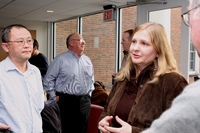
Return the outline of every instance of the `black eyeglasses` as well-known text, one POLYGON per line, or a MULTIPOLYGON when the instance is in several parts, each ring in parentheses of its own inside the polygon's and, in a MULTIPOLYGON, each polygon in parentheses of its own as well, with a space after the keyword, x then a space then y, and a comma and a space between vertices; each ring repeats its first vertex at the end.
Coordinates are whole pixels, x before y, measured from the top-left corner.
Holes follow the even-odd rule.
POLYGON ((190 26, 190 12, 193 10, 197 9, 199 6, 200 8, 200 4, 195 7, 189 10, 181 15, 183 21, 186 26, 190 26))

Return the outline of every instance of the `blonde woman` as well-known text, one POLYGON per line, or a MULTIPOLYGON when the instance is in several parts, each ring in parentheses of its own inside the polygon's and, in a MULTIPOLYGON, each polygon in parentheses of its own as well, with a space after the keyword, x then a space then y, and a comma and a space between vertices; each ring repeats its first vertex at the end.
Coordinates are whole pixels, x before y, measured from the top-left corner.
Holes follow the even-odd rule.
POLYGON ((188 84, 184 77, 178 72, 177 67, 176 61, 169 43, 168 42, 165 30, 162 25, 155 23, 151 22, 147 22, 136 27, 130 48, 129 55, 128 59, 124 68, 116 75, 115 82, 110 93, 106 103, 104 111, 101 115, 100 120, 98 127, 102 133, 138 133, 150 127, 151 123, 162 114, 165 110, 169 108, 174 98, 181 93, 184 87, 188 84))
MULTIPOLYGON (((199 103, 200 99, 200 80, 197 81, 187 86, 181 94, 173 100, 173 102, 170 108, 161 115, 158 119, 154 121, 149 129, 141 133, 199 133, 200 131, 200 107, 199 103)), ((193 43, 192 43, 196 50, 200 58, 200 27, 198 26, 200 22, 200 0, 189 0, 189 3, 188 10, 181 15, 183 21, 185 25, 190 27, 191 31, 191 39, 193 43)))

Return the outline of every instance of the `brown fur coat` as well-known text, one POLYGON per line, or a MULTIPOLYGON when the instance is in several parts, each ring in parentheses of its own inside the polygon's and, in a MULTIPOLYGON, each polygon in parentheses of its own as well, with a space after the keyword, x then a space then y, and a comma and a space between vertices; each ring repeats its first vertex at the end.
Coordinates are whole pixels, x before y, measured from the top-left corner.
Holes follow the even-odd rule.
MULTIPOLYGON (((175 97, 181 93, 184 88, 188 84, 184 77, 183 77, 177 73, 173 72, 171 73, 167 73, 160 77, 158 82, 155 84, 146 84, 152 76, 152 74, 153 68, 149 67, 150 68, 146 68, 145 72, 141 73, 138 79, 137 86, 138 92, 137 90, 137 95, 135 101, 136 104, 133 105, 130 112, 128 116, 128 121, 127 121, 131 126, 132 124, 132 133, 138 133, 144 130, 149 127, 150 127, 151 123, 161 115, 164 111, 170 107, 171 103, 175 97)), ((124 81, 120 82, 115 82, 110 93, 105 105, 103 113, 101 115, 100 120, 106 116, 110 116, 110 115, 114 116, 116 107, 124 92, 128 81, 126 78, 124 81)), ((111 126, 115 126, 113 122, 111 122, 111 126)))

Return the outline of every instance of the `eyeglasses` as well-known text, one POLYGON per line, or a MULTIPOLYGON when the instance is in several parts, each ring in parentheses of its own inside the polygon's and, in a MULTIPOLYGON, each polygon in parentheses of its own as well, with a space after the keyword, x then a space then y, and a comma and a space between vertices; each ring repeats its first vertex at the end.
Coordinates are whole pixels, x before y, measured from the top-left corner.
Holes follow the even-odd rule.
POLYGON ((189 10, 181 15, 183 21, 186 26, 190 26, 190 12, 193 10, 197 9, 199 6, 200 8, 200 4, 195 7, 189 10))
POLYGON ((86 43, 84 39, 71 39, 71 41, 75 40, 76 41, 80 41, 80 43, 86 43))
POLYGON ((20 40, 12 41, 8 41, 6 42, 16 43, 20 46, 24 46, 26 42, 28 45, 33 45, 33 39, 29 39, 27 40, 20 40))

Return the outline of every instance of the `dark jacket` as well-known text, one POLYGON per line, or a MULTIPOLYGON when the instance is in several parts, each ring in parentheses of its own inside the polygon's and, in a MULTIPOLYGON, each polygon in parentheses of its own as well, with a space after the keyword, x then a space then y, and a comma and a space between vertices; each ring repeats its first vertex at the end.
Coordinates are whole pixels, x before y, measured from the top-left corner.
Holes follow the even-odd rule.
MULTIPOLYGON (((137 93, 136 97, 135 102, 132 107, 128 117, 128 121, 127 121, 131 126, 132 124, 132 133, 138 133, 147 128, 150 127, 151 123, 162 114, 165 110, 169 108, 174 98, 181 93, 184 88, 188 84, 184 77, 183 77, 179 74, 174 72, 165 74, 160 77, 158 82, 154 84, 147 84, 147 81, 152 78, 154 68, 152 67, 147 67, 140 75, 137 81, 137 93)), ((130 82, 126 79, 123 81, 119 82, 115 82, 110 93, 105 105, 103 113, 101 115, 100 120, 106 116, 110 115, 114 116, 115 111, 116 107, 124 92, 127 86, 127 82, 130 82)), ((111 126, 115 126, 113 122, 111 122, 111 126)))
POLYGON ((35 55, 30 58, 29 61, 31 64, 36 66, 40 71, 42 78, 43 80, 45 76, 48 68, 48 60, 46 56, 45 56, 41 53, 37 54, 39 55, 35 55))

